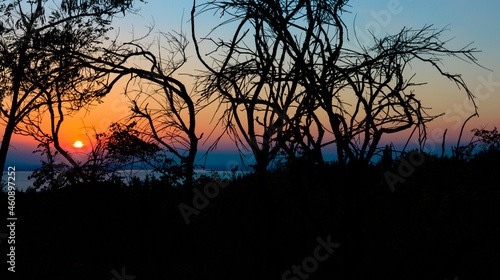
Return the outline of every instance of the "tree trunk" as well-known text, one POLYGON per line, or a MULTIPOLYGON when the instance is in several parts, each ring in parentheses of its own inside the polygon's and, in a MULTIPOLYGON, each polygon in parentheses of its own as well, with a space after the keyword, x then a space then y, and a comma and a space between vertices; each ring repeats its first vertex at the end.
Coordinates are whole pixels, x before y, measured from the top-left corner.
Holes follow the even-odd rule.
POLYGON ((257 202, 257 215, 261 222, 256 230, 259 234, 260 239, 258 239, 259 244, 263 250, 259 256, 257 262, 259 265, 261 279, 281 279, 282 267, 282 256, 280 253, 280 239, 278 235, 276 212, 276 203, 273 198, 269 183, 266 179, 265 174, 261 173, 257 178, 257 184, 256 189, 258 201, 257 202))
POLYGON ((3 171, 5 167, 6 160, 7 154, 10 144, 11 139, 15 126, 14 121, 9 119, 9 120, 5 129, 3 138, 0 150, 0 169, 2 172, 2 178, 3 176, 3 171))
POLYGON ((257 174, 262 175, 266 174, 268 165, 270 161, 268 153, 261 151, 256 152, 258 153, 254 153, 254 155, 256 160, 255 171, 257 174))
POLYGON ((184 186, 185 189, 190 190, 193 186, 194 166, 195 159, 197 151, 197 140, 193 144, 193 140, 191 140, 191 146, 190 148, 188 157, 186 159, 184 169, 185 167, 185 174, 186 174, 184 186))

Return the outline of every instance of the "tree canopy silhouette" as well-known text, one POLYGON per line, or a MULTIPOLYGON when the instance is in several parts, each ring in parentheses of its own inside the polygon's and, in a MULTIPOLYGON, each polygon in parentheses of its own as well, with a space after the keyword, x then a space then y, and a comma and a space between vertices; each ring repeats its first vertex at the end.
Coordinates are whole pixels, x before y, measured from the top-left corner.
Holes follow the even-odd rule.
POLYGON ((0 154, 0 170, 3 170, 13 132, 22 132, 21 122, 28 126, 25 130, 36 134, 44 142, 53 142, 57 150, 69 161, 76 166, 69 155, 59 146, 57 134, 66 113, 79 109, 109 92, 110 87, 105 85, 106 75, 90 71, 67 53, 91 55, 103 42, 112 20, 117 15, 131 11, 133 1, 104 1, 86 0, 82 1, 64 0, 51 3, 46 0, 27 1, 13 0, 0 3, 0 20, 2 24, 0 30, 0 66, 0 87, 1 115, 5 125, 0 154), (40 131, 41 118, 48 111, 52 120, 50 134, 40 131))
MULTIPOLYGON (((77 177, 83 180, 91 174, 81 169, 90 167, 83 165, 98 161, 77 162, 71 154, 60 146, 59 135, 65 117, 85 107, 89 107, 112 90, 118 81, 129 75, 128 84, 139 84, 139 91, 127 87, 124 92, 133 98, 131 105, 134 117, 141 125, 141 133, 164 147, 182 162, 186 184, 191 186, 198 139, 195 130, 197 108, 186 88, 179 80, 173 79, 172 74, 186 62, 185 49, 188 43, 183 34, 162 33, 167 39, 173 56, 165 58, 150 51, 142 42, 147 36, 124 43, 106 38, 113 17, 132 10, 132 1, 114 1, 107 3, 96 1, 64 1, 56 4, 56 8, 48 7, 47 1, 40 0, 32 2, 15 1, 1 7, 5 15, 5 22, 11 24, 2 30, 4 74, 3 103, 2 111, 6 126, 0 154, 0 162, 4 164, 12 132, 34 137, 42 145, 49 162, 54 162, 51 145, 72 167, 73 176, 67 177, 75 183, 77 177), (138 59, 151 63, 141 68, 135 65, 138 59), (140 91, 146 83, 150 84, 149 91, 140 91), (45 123, 50 124, 50 129, 46 129, 45 123), (25 12, 25 6, 32 12, 25 12)), ((97 147, 90 154, 102 154, 97 147)))
POLYGON ((96 72, 114 76, 112 82, 108 83, 108 87, 112 87, 119 79, 127 78, 127 85, 124 92, 131 100, 131 113, 130 118, 136 121, 141 128, 142 133, 155 141, 175 156, 182 166, 186 186, 190 186, 193 180, 195 160, 198 149, 198 141, 202 135, 198 136, 196 129, 196 115, 200 108, 188 91, 184 83, 172 76, 179 68, 183 66, 187 59, 185 52, 187 41, 183 33, 162 33, 168 40, 168 48, 158 44, 158 49, 165 49, 169 50, 169 55, 157 54, 150 50, 151 44, 145 44, 141 41, 148 36, 124 43, 115 42, 110 46, 102 50, 102 56, 74 54, 74 58, 79 60, 82 64, 96 72), (135 62, 142 59, 143 66, 138 67, 135 62), (132 84, 138 86, 133 88, 132 84))
POLYGON ((426 124, 437 117, 428 115, 422 101, 411 88, 423 84, 412 81, 414 76, 408 66, 411 62, 421 61, 465 90, 467 97, 473 101, 473 95, 459 74, 448 73, 441 64, 444 57, 453 57, 475 63, 474 48, 468 46, 458 49, 448 48, 447 41, 442 40, 443 30, 427 25, 418 29, 404 27, 399 33, 378 38, 374 36, 372 45, 346 46, 348 31, 342 17, 346 10, 348 1, 326 0, 302 1, 280 1, 235 0, 231 1, 212 1, 193 6, 192 15, 193 38, 198 56, 207 70, 198 76, 199 87, 205 98, 220 101, 221 118, 229 134, 239 143, 250 147, 257 161, 257 169, 264 170, 280 150, 284 151, 290 159, 299 155, 308 157, 314 162, 322 162, 322 147, 335 143, 339 163, 356 162, 368 163, 379 150, 378 145, 383 135, 413 129, 419 130, 419 143, 424 146, 426 137, 426 124), (210 34, 200 39, 196 36, 196 17, 209 12, 217 14, 225 20, 211 30, 210 34), (219 29, 233 27, 234 34, 214 39, 219 29), (317 133, 311 132, 311 126, 317 129, 317 133))

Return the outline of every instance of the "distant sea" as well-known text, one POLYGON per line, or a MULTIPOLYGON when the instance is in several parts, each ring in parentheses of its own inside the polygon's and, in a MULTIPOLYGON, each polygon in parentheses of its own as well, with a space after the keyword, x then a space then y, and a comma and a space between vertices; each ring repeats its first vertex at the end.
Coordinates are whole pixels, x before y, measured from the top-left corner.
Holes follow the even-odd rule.
MULTIPOLYGON (((15 174, 15 181, 12 181, 15 183, 16 189, 16 190, 20 191, 24 191, 30 186, 31 186, 34 180, 28 180, 28 176, 30 176, 31 175, 33 171, 16 171, 15 174)), ((2 180, 7 180, 7 172, 3 172, 2 180)))
MULTIPOLYGON (((16 190, 21 191, 25 191, 33 185, 34 179, 27 179, 31 175, 33 171, 15 171, 15 182, 16 190)), ((156 178, 160 178, 160 174, 155 172, 147 171, 133 171, 133 176, 135 176, 142 180, 146 179, 146 175, 152 176, 153 174, 156 178)), ((210 175, 211 171, 201 170, 197 170, 195 176, 210 175)), ((130 175, 130 171, 120 171, 123 175, 123 181, 127 183, 126 180, 130 175)), ((222 176, 228 175, 231 173, 228 171, 214 171, 222 176)), ((248 171, 239 171, 235 174, 238 176, 243 175, 248 171)), ((3 172, 2 180, 7 180, 7 172, 3 172)))

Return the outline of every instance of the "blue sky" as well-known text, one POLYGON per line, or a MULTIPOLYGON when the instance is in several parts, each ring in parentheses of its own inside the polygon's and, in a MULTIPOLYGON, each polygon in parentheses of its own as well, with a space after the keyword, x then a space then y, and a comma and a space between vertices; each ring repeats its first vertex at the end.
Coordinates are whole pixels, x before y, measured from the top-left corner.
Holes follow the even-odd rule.
MULTIPOLYGON (((351 14, 345 14, 344 21, 352 34, 354 25, 361 38, 370 30, 379 36, 396 33, 405 26, 418 28, 432 23, 437 28, 449 27, 443 39, 452 39, 449 44, 449 48, 460 48, 474 41, 473 46, 483 52, 475 54, 480 64, 494 72, 491 72, 460 61, 445 60, 445 69, 461 73, 473 92, 477 94, 480 118, 476 118, 467 123, 466 132, 475 127, 493 128, 500 125, 500 116, 498 112, 500 105, 500 19, 498 15, 500 8, 500 1, 487 1, 441 0, 437 1, 423 0, 388 0, 380 1, 354 0, 349 2, 351 14)), ((469 114, 468 105, 464 91, 459 91, 456 86, 440 76, 431 69, 415 65, 416 81, 429 82, 429 84, 418 89, 424 103, 432 108, 431 113, 447 112, 446 116, 430 124, 429 129, 430 134, 429 145, 436 152, 444 130, 448 128, 448 141, 455 143, 462 123, 469 114)), ((190 26, 189 19, 192 2, 179 0, 151 1, 145 4, 140 2, 140 10, 137 15, 129 15, 115 22, 115 32, 119 32, 124 39, 134 31, 135 37, 145 33, 146 27, 154 22, 156 31, 180 31, 181 27, 190 39, 190 26)), ((16 136, 8 157, 8 163, 31 168, 38 164, 37 156, 30 153, 36 147, 23 137, 16 136)), ((222 21, 216 17, 205 16, 198 20, 197 28, 199 36, 206 34, 209 29, 222 21)), ((224 156, 215 154, 209 158, 209 165, 225 166, 238 159, 237 155, 230 156, 224 151, 224 156)), ((188 50, 189 62, 180 72, 189 73, 201 68, 194 55, 191 43, 188 50)), ((98 106, 98 110, 109 110, 115 100, 120 99, 118 92, 114 92, 105 98, 104 103, 98 106)), ((92 112, 84 117, 92 119, 92 112)), ((202 120, 207 122, 202 125, 209 125, 207 120, 202 120)))

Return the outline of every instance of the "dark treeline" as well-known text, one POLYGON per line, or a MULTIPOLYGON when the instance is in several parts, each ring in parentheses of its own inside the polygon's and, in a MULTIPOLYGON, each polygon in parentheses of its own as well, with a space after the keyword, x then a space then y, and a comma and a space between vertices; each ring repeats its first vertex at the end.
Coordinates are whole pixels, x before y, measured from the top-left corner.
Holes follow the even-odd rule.
MULTIPOLYGON (((192 201, 184 201, 181 189, 153 179, 126 186, 112 183, 82 183, 69 188, 15 194, 18 223, 16 230, 16 273, 26 279, 121 279, 133 279, 200 279, 494 279, 499 276, 497 265, 500 260, 498 239, 500 204, 498 185, 500 178, 500 150, 494 146, 463 160, 424 154, 412 159, 410 155, 397 160, 385 170, 382 165, 358 166, 327 165, 319 166, 296 162, 262 175, 251 174, 226 181, 205 177, 195 181, 192 201), (387 179, 387 171, 405 180, 393 183, 387 179), (399 169, 403 162, 416 162, 413 169, 399 169), (329 253, 318 240, 331 245, 329 253), (321 257, 313 261, 317 247, 321 257), (214 192, 215 183, 221 187, 214 192)), ((9 245, 2 241, 0 248, 4 253, 9 245)), ((7 194, 2 193, 3 202, 7 194)))

